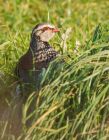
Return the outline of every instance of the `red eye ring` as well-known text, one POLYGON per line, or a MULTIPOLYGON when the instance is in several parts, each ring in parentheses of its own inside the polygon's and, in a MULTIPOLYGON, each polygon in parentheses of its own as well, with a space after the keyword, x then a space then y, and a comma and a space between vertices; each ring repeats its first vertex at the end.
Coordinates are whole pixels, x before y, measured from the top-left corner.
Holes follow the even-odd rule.
POLYGON ((52 30, 52 32, 59 32, 59 29, 55 28, 44 27, 42 30, 44 32, 47 30, 52 30))

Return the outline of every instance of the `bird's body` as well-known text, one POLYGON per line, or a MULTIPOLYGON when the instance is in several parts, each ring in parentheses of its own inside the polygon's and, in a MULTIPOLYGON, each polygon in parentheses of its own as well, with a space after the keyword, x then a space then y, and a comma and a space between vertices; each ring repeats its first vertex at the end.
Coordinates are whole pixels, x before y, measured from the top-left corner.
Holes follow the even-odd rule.
POLYGON ((19 60, 18 64, 16 68, 16 75, 20 78, 22 82, 27 84, 28 83, 35 83, 37 86, 39 81, 39 76, 43 68, 47 68, 50 62, 56 58, 58 54, 58 52, 57 52, 50 46, 48 42, 54 35, 58 30, 56 30, 54 26, 50 26, 52 25, 45 23, 47 24, 40 24, 36 25, 32 32, 31 36, 31 40, 29 49, 28 50, 19 60))
MULTIPOLYGON (((55 34, 55 32, 58 32, 58 29, 57 29, 53 26, 52 25, 47 23, 42 23, 44 24, 39 24, 34 27, 32 31, 30 44, 28 49, 27 51, 19 60, 15 70, 15 74, 18 78, 19 80, 18 84, 16 88, 16 95, 17 95, 14 102, 15 102, 16 106, 17 108, 14 107, 15 105, 12 107, 15 108, 15 117, 19 118, 18 124, 17 124, 15 129, 17 130, 17 125, 22 124, 21 118, 22 110, 22 105, 26 103, 28 97, 31 90, 31 85, 33 86, 32 88, 32 92, 35 87, 36 92, 35 97, 37 97, 39 89, 40 89, 41 74, 43 73, 43 69, 47 69, 48 66, 50 62, 54 60, 58 55, 58 52, 53 49, 48 42, 55 34), (19 104, 20 102, 20 106, 19 104)), ((36 100, 34 101, 33 99, 32 103, 33 101, 32 105, 29 108, 27 112, 27 117, 34 109, 36 104, 36 100)), ((27 120, 26 124, 28 125, 32 123, 31 122, 32 118, 28 120, 27 120)), ((21 130, 20 128, 19 130, 21 130)), ((21 126, 22 128, 22 125, 21 126)))

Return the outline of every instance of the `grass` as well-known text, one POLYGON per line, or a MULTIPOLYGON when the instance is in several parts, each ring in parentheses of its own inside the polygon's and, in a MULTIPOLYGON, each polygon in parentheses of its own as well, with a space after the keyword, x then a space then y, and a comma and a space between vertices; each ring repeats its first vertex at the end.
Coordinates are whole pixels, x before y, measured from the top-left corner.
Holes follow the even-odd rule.
MULTIPOLYGON (((14 69, 18 59, 28 50, 31 31, 34 25, 40 22, 51 22, 60 28, 60 33, 50 42, 56 50, 58 50, 66 62, 59 65, 60 57, 55 62, 51 63, 47 71, 42 73, 41 82, 42 89, 41 89, 35 105, 35 110, 28 116, 27 112, 30 106, 32 106, 35 92, 32 93, 23 107, 23 116, 22 120, 23 124, 23 130, 18 139, 13 135, 6 133, 6 128, 7 122, 1 122, 0 135, 1 139, 5 139, 46 140, 79 140, 77 139, 86 140, 105 140, 109 139, 109 94, 109 71, 109 21, 108 23, 109 4, 108 0, 103 1, 91 0, 78 0, 74 1, 68 0, 64 1, 52 0, 48 1, 28 0, 23 1, 19 0, 12 0, 8 1, 1 1, 0 8, 0 54, 0 96, 1 106, 0 104, 1 115, 5 111, 7 116, 7 109, 10 104, 10 99, 14 93, 14 69), (29 117, 32 118, 32 125, 28 127, 25 125, 29 117), (67 36, 66 40, 62 40, 65 36, 66 34, 67 36), (79 46, 75 45, 79 42, 79 46)), ((17 125, 15 119, 12 121, 17 125)))

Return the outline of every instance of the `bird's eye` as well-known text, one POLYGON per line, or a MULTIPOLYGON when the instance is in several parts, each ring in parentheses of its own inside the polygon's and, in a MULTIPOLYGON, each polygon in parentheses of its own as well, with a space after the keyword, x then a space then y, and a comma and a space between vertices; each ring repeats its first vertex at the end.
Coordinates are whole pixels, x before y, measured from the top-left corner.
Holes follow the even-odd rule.
POLYGON ((48 29, 48 27, 45 27, 41 30, 44 31, 48 29))
POLYGON ((50 29, 49 27, 44 27, 42 30, 43 32, 47 30, 51 30, 50 29))

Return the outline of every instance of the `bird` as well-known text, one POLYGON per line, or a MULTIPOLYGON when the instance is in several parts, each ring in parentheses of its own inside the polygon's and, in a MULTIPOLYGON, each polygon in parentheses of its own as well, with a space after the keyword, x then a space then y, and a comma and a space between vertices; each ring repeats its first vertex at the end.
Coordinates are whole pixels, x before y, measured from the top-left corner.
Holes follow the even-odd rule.
MULTIPOLYGON (((50 23, 40 23, 36 25, 35 26, 32 30, 30 38, 30 43, 28 46, 28 48, 25 54, 20 57, 16 65, 15 70, 15 76, 16 76, 18 80, 18 85, 17 83, 16 89, 14 101, 15 105, 11 105, 15 108, 14 118, 20 118, 18 124, 22 124, 22 120, 21 122, 22 114, 22 106, 27 103, 26 102, 29 96, 32 92, 31 91, 35 90, 35 97, 31 105, 28 109, 27 113, 27 117, 35 108, 35 105, 38 94, 40 90, 41 73, 48 68, 49 64, 59 56, 60 56, 59 52, 54 49, 49 43, 49 42, 55 35, 55 34, 59 32, 59 29, 50 23)), ((27 126, 29 126, 31 124, 31 120, 33 119, 30 119, 26 121, 27 126)), ((22 125, 21 126, 22 129, 22 125)))
POLYGON ((31 85, 35 85, 36 88, 39 89, 40 73, 41 73, 43 69, 47 69, 49 65, 49 63, 55 59, 59 55, 59 51, 58 53, 49 43, 49 39, 50 41, 55 35, 55 34, 59 32, 59 29, 50 23, 38 23, 33 29, 31 34, 31 38, 29 47, 27 51, 19 60, 15 69, 15 75, 19 78, 22 83, 25 83, 25 86, 26 84, 28 89, 28 84, 31 85))

